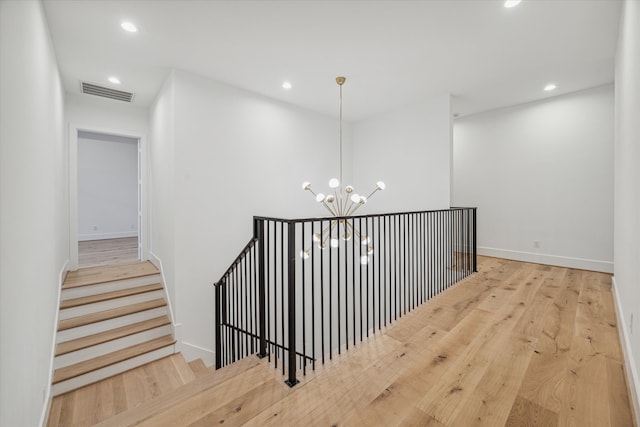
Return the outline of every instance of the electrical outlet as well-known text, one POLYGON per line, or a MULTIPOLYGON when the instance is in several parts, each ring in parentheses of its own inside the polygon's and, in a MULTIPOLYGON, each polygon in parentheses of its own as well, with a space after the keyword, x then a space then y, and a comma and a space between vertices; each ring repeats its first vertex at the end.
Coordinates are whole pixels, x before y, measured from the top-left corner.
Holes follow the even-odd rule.
POLYGON ((533 242, 533 247, 536 248, 540 248, 540 241, 536 240, 534 241, 533 242))

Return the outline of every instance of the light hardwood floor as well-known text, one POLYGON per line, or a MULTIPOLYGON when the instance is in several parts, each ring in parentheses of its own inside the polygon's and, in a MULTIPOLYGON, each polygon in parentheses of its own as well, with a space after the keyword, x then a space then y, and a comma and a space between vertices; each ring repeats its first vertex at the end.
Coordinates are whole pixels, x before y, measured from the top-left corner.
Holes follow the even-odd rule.
POLYGON ((122 263, 129 263, 138 259, 138 237, 130 237, 124 238, 84 241, 78 241, 79 268, 110 265, 122 263))
MULTIPOLYGON (((610 284, 611 275, 490 258, 480 258, 479 272, 419 308, 386 330, 304 377, 298 386, 290 390, 272 367, 252 356, 239 364, 250 362, 249 369, 226 380, 209 380, 207 375, 230 375, 227 369, 200 377, 192 382, 195 393, 177 390, 176 399, 168 392, 166 397, 140 405, 144 418, 133 409, 129 394, 124 387, 106 393, 106 404, 92 394, 89 400, 78 394, 54 407, 57 414, 72 414, 76 405, 83 404, 82 413, 91 413, 93 404, 100 415, 99 419, 84 418, 87 426, 104 419, 104 425, 193 426, 227 425, 410 426, 560 426, 633 427, 610 284), (120 415, 110 418, 104 413, 106 406, 121 406, 120 415)), ((140 399, 133 392, 131 399, 140 399)))

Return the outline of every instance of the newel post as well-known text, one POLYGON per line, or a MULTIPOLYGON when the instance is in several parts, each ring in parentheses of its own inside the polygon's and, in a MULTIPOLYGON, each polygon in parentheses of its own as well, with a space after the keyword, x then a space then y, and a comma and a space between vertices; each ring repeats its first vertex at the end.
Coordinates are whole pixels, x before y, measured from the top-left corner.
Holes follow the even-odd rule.
POLYGON ((258 321, 259 327, 259 347, 257 357, 262 358, 267 357, 266 323, 266 289, 265 266, 265 241, 264 220, 254 218, 254 238, 258 238, 258 305, 259 317, 258 321))
POLYGON ((295 276, 295 263, 296 259, 295 252, 295 229, 296 223, 291 220, 288 224, 287 264, 288 272, 287 276, 288 282, 288 359, 288 378, 285 382, 289 387, 293 387, 299 382, 296 378, 296 330, 295 326, 296 322, 295 276))
POLYGON ((216 325, 215 334, 215 368, 219 370, 222 366, 222 320, 222 286, 226 283, 222 280, 214 285, 215 291, 215 321, 216 325))
POLYGON ((472 211, 473 213, 473 271, 475 272, 479 271, 477 269, 477 207, 474 207, 472 211))

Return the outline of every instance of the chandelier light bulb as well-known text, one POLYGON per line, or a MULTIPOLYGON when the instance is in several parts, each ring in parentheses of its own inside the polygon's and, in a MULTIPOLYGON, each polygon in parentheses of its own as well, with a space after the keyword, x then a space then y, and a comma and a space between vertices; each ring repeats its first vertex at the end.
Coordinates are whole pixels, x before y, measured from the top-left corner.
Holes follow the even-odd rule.
POLYGON ((321 242, 317 245, 318 247, 318 248, 322 250, 326 249, 326 244, 325 242, 321 242))
POLYGON ((316 201, 320 203, 324 201, 325 197, 326 196, 322 193, 320 193, 316 195, 316 201))
POLYGON ((302 188, 304 190, 310 190, 311 188, 311 183, 309 181, 305 181, 304 183, 303 181, 302 188))
POLYGON ((362 257, 361 255, 360 261, 362 265, 367 265, 369 260, 367 255, 363 255, 362 257))
POLYGON ((332 248, 337 248, 339 246, 339 242, 338 239, 334 238, 333 237, 330 241, 330 244, 332 248))
POLYGON ((362 235, 361 237, 361 241, 362 245, 366 245, 370 243, 370 238, 365 235, 362 235))
POLYGON ((310 256, 310 252, 307 248, 307 250, 304 250, 300 251, 300 257, 305 260, 309 258, 310 256))
POLYGON ((132 23, 130 22, 122 22, 121 24, 121 28, 128 32, 134 33, 138 31, 137 27, 132 23))
POLYGON ((372 246, 368 246, 367 250, 367 254, 371 255, 373 252, 373 248, 372 246))
POLYGON ((321 234, 319 233, 314 233, 313 236, 313 241, 316 242, 320 242, 321 240, 321 234))
POLYGON ((377 189, 382 190, 384 190, 386 187, 385 183, 381 181, 379 181, 376 183, 377 189))
POLYGON ((359 203, 360 201, 360 196, 358 194, 354 193, 350 198, 353 203, 359 203))
POLYGON ((345 232, 342 237, 343 240, 346 241, 350 240, 351 238, 351 234, 349 232, 345 232))
POLYGON ((329 203, 333 203, 335 201, 335 197, 332 195, 328 195, 326 198, 326 202, 329 203))
POLYGON ((338 179, 334 178, 331 178, 329 182, 329 187, 332 188, 336 188, 340 185, 340 181, 338 179))
POLYGON ((367 202, 367 198, 364 196, 360 196, 360 198, 359 203, 364 204, 367 202))
POLYGON ((353 186, 349 185, 347 187, 346 185, 345 191, 349 194, 353 192, 354 190, 353 186))

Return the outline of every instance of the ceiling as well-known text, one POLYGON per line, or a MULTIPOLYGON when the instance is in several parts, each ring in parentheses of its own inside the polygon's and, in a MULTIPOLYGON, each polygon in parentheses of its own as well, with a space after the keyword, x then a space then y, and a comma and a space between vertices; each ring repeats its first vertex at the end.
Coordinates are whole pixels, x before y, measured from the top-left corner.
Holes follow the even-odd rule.
POLYGON ((44 0, 44 6, 65 88, 70 92, 79 92, 81 80, 135 93, 134 104, 150 106, 171 68, 178 68, 324 114, 337 115, 338 90, 334 78, 340 74, 348 77, 344 89, 344 119, 351 122, 400 108, 433 96, 448 93, 453 95, 453 112, 463 115, 512 105, 613 82, 615 52, 621 3, 617 0, 524 0, 519 6, 507 9, 500 0, 418 0, 408 1, 290 0, 286 1, 126 0, 44 0), (125 19, 138 25, 138 33, 127 33, 119 27, 125 19), (549 93, 542 90, 549 81, 557 84, 558 89, 549 93), (114 74, 122 83, 115 86, 106 80, 114 74), (294 86, 288 91, 280 86, 286 79, 294 86))

